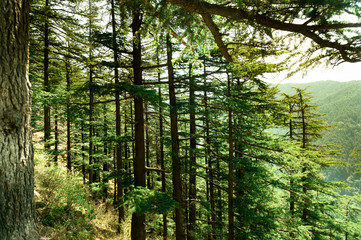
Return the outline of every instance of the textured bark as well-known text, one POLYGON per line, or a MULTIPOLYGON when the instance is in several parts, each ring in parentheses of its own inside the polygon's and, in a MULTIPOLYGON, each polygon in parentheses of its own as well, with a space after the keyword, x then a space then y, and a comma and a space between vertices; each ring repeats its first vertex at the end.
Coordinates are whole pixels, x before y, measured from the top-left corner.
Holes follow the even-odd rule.
POLYGON ((175 208, 175 220, 176 228, 175 232, 177 240, 181 240, 185 239, 184 229, 183 224, 183 214, 182 209, 183 205, 182 188, 181 169, 181 165, 179 155, 179 145, 178 126, 178 122, 176 101, 174 81, 174 77, 172 61, 172 43, 171 45, 169 34, 167 36, 167 60, 168 70, 169 90, 170 112, 171 135, 172 149, 172 170, 173 196, 174 200, 178 202, 179 206, 175 208))
POLYGON ((37 225, 34 198, 34 176, 33 167, 34 167, 31 137, 30 119, 31 115, 31 98, 30 83, 28 77, 28 66, 29 55, 28 48, 29 38, 28 33, 29 23, 28 19, 29 9, 29 0, 1 0, 0 5, 0 99, 0 238, 3 240, 28 240, 39 239, 37 231, 37 225))
MULTIPOLYGON (((146 180, 145 177, 145 149, 144 126, 144 115, 143 100, 141 97, 135 96, 134 98, 135 126, 135 158, 133 163, 134 173, 134 179, 135 187, 145 187, 146 180)), ((140 37, 141 17, 139 11, 134 11, 133 16, 132 28, 134 40, 133 43, 133 62, 134 84, 137 85, 142 85, 141 52, 141 41, 140 37)), ((131 236, 132 240, 144 240, 146 235, 145 228, 145 214, 136 212, 132 214, 131 236)))

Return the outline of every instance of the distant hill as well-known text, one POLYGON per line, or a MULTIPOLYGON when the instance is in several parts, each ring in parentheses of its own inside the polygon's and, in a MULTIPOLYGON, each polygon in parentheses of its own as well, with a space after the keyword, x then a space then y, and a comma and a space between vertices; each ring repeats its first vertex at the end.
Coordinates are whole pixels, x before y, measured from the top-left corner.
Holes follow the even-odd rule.
POLYGON ((325 132, 323 137, 319 142, 330 144, 332 143, 339 144, 344 151, 338 158, 338 160, 347 164, 348 165, 336 166, 331 170, 327 172, 328 178, 334 180, 356 180, 360 180, 360 174, 355 174, 355 172, 359 171, 361 167, 357 165, 361 163, 361 156, 355 156, 355 149, 361 149, 361 81, 340 82, 330 81, 319 81, 319 82, 292 84, 282 84, 278 85, 279 90, 284 93, 293 94, 294 92, 294 87, 301 88, 307 88, 308 92, 311 92, 314 98, 313 102, 319 105, 319 113, 327 114, 324 118, 327 123, 333 126, 325 132))

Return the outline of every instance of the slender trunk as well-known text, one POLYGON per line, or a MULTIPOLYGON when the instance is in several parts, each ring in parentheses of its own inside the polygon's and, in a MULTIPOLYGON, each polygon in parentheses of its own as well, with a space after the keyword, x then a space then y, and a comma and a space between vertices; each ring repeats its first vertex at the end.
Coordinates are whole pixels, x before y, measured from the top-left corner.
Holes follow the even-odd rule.
POLYGON ((0 26, 0 81, 1 85, 0 96, 0 184, 0 238, 4 240, 22 239, 33 240, 39 239, 34 198, 34 169, 31 126, 31 93, 30 84, 28 76, 29 62, 29 14, 30 8, 29 1, 25 1, 7 0, 8 1, 0 1, 0 19, 2 19, 0 26))
MULTIPOLYGON (((207 91, 205 90, 204 90, 204 94, 205 114, 206 138, 207 148, 206 153, 206 157, 208 165, 209 179, 209 193, 211 212, 211 224, 212 228, 211 239, 215 239, 216 219, 215 209, 214 188, 214 176, 213 171, 212 160, 209 156, 211 155, 210 147, 211 143, 210 134, 210 129, 209 112, 207 91)), ((206 77, 204 77, 204 86, 206 90, 207 83, 206 80, 206 77)), ((206 75, 206 64, 204 60, 204 75, 206 75)))
MULTIPOLYGON (((93 183, 94 177, 94 172, 93 167, 94 159, 93 155, 94 145, 93 141, 94 129, 93 123, 94 119, 93 120, 94 104, 93 83, 93 54, 93 50, 91 45, 90 43, 89 54, 89 150, 89 184, 93 183)), ((92 42, 92 17, 90 17, 89 20, 89 38, 91 44, 92 42)), ((91 11, 92 7, 91 5, 91 1, 89 1, 89 10, 91 11)))
MULTIPOLYGON (((233 124, 231 107, 229 107, 228 114, 228 120, 229 136, 228 140, 229 146, 229 154, 228 159, 229 163, 228 176, 228 221, 229 227, 228 232, 229 230, 228 238, 229 240, 233 240, 234 238, 234 216, 233 201, 234 203, 233 196, 233 189, 234 181, 233 177, 234 173, 233 160, 233 151, 234 153, 233 144, 234 146, 233 139, 233 130, 232 126, 233 124)), ((231 95, 231 80, 228 74, 228 96, 230 99, 231 95)))
MULTIPOLYGON (((160 115, 159 116, 159 123, 160 151, 160 166, 162 170, 166 170, 165 169, 164 158, 164 141, 163 136, 164 138, 163 121, 163 110, 160 104, 159 111, 160 115)), ((166 240, 167 240, 168 236, 167 216, 167 215, 165 212, 163 215, 163 239, 166 240)), ((161 174, 162 190, 162 192, 166 192, 166 180, 165 171, 163 171, 161 174)), ((159 86, 159 93, 160 99, 162 95, 161 91, 161 88, 159 86)), ((158 79, 160 79, 160 72, 158 75, 158 79)))
MULTIPOLYGON (((71 172, 72 168, 71 151, 71 126, 70 107, 70 89, 71 85, 70 78, 70 66, 69 59, 70 58, 66 57, 65 65, 66 71, 67 94, 66 115, 67 127, 66 125, 67 131, 67 165, 66 165, 68 172, 71 172)), ((68 44, 68 51, 69 49, 69 42, 68 44)))
MULTIPOLYGON (((119 139, 121 135, 121 123, 120 100, 120 93, 118 89, 119 82, 118 59, 118 47, 116 39, 116 32, 115 11, 115 7, 114 0, 112 0, 111 3, 112 28, 112 42, 113 48, 114 72, 114 76, 116 88, 115 93, 115 101, 116 123, 116 135, 119 139)), ((124 206, 120 206, 123 196, 123 192, 120 173, 123 168, 122 153, 122 148, 121 143, 117 139, 116 148, 116 167, 118 175, 116 179, 117 193, 116 203, 118 210, 118 223, 120 224, 124 219, 125 212, 124 211, 124 206)), ((117 230, 120 231, 120 229, 117 230)))
MULTIPOLYGON (((307 169, 305 163, 302 168, 302 175, 303 173, 302 182, 302 188, 304 196, 304 204, 302 212, 302 219, 305 223, 307 220, 308 215, 307 212, 307 196, 306 198, 307 190, 307 185, 306 180, 307 182, 307 177, 305 176, 306 172, 307 169)), ((302 95, 301 98, 301 110, 302 128, 302 148, 306 148, 307 141, 306 136, 306 130, 305 113, 305 109, 304 105, 302 101, 302 95)))
MULTIPOLYGON (((150 151, 149 126, 149 119, 148 108, 148 104, 145 104, 145 140, 146 138, 145 145, 145 150, 146 166, 149 167, 150 167, 150 151)), ((151 189, 151 176, 150 171, 147 171, 146 174, 146 184, 148 189, 151 189)))
POLYGON ((85 140, 84 131, 84 122, 82 119, 81 124, 81 141, 82 145, 81 149, 82 153, 82 168, 83 182, 85 185, 86 181, 86 172, 85 155, 85 148, 84 144, 85 140))
POLYGON ((55 115, 54 113, 54 135, 55 139, 54 146, 54 162, 56 165, 58 161, 59 147, 59 138, 58 115, 58 109, 56 105, 54 108, 55 115))
POLYGON ((175 207, 175 220, 176 228, 175 232, 177 240, 181 240, 185 239, 183 224, 183 213, 182 209, 183 205, 182 186, 181 171, 181 165, 179 155, 179 143, 178 128, 177 111, 175 91, 174 81, 174 77, 172 61, 172 45, 170 41, 170 37, 167 33, 167 60, 168 72, 169 90, 170 112, 171 135, 172 149, 172 170, 173 196, 174 200, 178 202, 179 206, 175 207))
MULTIPOLYGON (((134 99, 135 125, 135 158, 133 162, 134 174, 134 179, 135 187, 146 187, 145 168, 145 150, 144 127, 144 119, 143 98, 135 96, 134 99)), ((141 49, 141 40, 140 36, 141 20, 141 16, 138 8, 133 12, 133 16, 132 29, 134 39, 133 44, 133 63, 134 85, 142 85, 142 80, 141 57, 142 56, 141 49)), ((145 214, 136 212, 132 214, 131 236, 132 240, 144 240, 146 236, 145 227, 145 214)))
MULTIPOLYGON (((45 15, 44 36, 44 57, 43 61, 44 67, 44 84, 43 82, 45 92, 48 93, 50 92, 49 75, 49 44, 50 46, 49 39, 49 20, 48 16, 49 4, 49 0, 45 0, 45 7, 46 11, 45 15)), ((44 110, 44 146, 48 153, 50 152, 50 138, 51 134, 50 117, 50 106, 49 99, 46 95, 45 99, 44 110)))
POLYGON ((108 163, 108 144, 107 140, 108 134, 108 130, 107 117, 106 115, 107 111, 106 104, 104 104, 104 119, 103 117, 104 138, 105 138, 103 150, 104 150, 103 170, 102 182, 103 186, 103 201, 105 202, 108 196, 108 177, 106 177, 106 173, 107 174, 109 170, 108 163))
MULTIPOLYGON (((130 152, 130 148, 128 146, 128 141, 126 141, 123 143, 124 149, 124 156, 123 165, 124 173, 128 173, 130 168, 130 162, 129 158, 130 152)), ((127 109, 125 109, 124 112, 124 136, 128 136, 128 128, 127 119, 128 117, 127 113, 127 109)), ((127 191, 127 189, 124 189, 124 193, 128 192, 127 191)), ((126 98, 126 93, 125 96, 126 98)))
MULTIPOLYGON (((134 117, 134 106, 133 102, 130 102, 130 111, 131 121, 129 122, 133 123, 131 125, 131 133, 132 139, 135 139, 134 133, 135 135, 134 126, 136 124, 133 124, 135 120, 134 117)), ((135 141, 132 141, 131 143, 132 149, 131 154, 133 161, 135 158, 135 141)), ((129 161, 129 163, 128 170, 130 174, 131 171, 131 164, 129 161)))
MULTIPOLYGON (((290 211, 292 216, 294 216, 295 210, 295 195, 293 189, 293 188, 295 184, 293 179, 291 179, 290 182, 291 191, 290 194, 290 211)), ((289 125, 289 135, 291 142, 293 139, 293 118, 292 120, 293 107, 292 103, 289 103, 289 112, 290 116, 289 125)), ((290 174, 293 174, 293 172, 292 170, 290 174)))
MULTIPOLYGON (((160 169, 165 170, 164 159, 164 141, 163 116, 163 111, 162 104, 161 100, 160 100, 159 105, 159 146, 159 159, 160 169)), ((167 215, 165 212, 163 215, 163 240, 167 240, 168 238, 168 232, 167 215)), ((165 171, 164 171, 162 173, 161 171, 162 192, 166 192, 166 178, 165 171)), ((157 62, 158 66, 160 64, 159 55, 159 48, 157 48, 157 62)), ((162 97, 162 93, 161 88, 159 85, 158 91, 160 99, 161 99, 162 97)), ((162 81, 161 80, 161 74, 162 73, 158 72, 158 82, 162 81)))
POLYGON ((194 240, 193 236, 196 222, 196 207, 195 203, 196 197, 196 137, 195 139, 196 133, 196 128, 195 105, 195 82, 193 76, 193 70, 191 64, 189 68, 190 85, 189 92, 190 92, 189 97, 190 119, 190 162, 189 197, 189 216, 188 233, 187 235, 189 240, 194 240))

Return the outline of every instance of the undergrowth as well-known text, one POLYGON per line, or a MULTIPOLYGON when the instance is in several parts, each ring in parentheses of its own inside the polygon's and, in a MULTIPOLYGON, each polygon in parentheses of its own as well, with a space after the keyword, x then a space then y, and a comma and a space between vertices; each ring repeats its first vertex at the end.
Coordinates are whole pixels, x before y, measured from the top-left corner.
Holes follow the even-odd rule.
POLYGON ((51 159, 39 149, 35 148, 35 196, 40 234, 42 239, 66 240, 69 239, 73 240, 98 239, 117 240, 130 239, 130 217, 127 217, 120 228, 117 223, 116 212, 111 204, 93 198, 88 187, 83 184, 82 176, 72 173, 69 174, 61 163, 56 164, 52 163, 51 159), (117 232, 118 226, 121 233, 117 232))

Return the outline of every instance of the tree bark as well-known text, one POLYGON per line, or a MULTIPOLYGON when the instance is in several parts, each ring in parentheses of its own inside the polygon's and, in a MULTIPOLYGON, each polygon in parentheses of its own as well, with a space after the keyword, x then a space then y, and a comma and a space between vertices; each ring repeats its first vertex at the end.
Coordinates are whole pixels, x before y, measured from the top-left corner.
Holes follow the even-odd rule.
POLYGON ((29 19, 28 17, 30 8, 28 0, 9 0, 0 2, 0 90, 0 200, 0 238, 3 240, 11 240, 16 239, 31 240, 40 239, 37 230, 37 224, 34 199, 34 168, 30 121, 31 115, 31 86, 28 78, 29 62, 29 37, 28 33, 29 27, 29 19))
MULTIPOLYGON (((135 187, 145 187, 146 182, 145 173, 145 149, 144 126, 144 115, 143 100, 140 96, 135 96, 134 99, 135 123, 135 158, 133 163, 134 173, 134 179, 135 187)), ((133 63, 134 85, 142 85, 141 52, 141 40, 140 35, 141 21, 141 17, 138 9, 133 11, 133 17, 132 28, 134 40, 133 41, 133 63)), ((145 240, 146 233, 145 230, 145 214, 136 212, 132 214, 131 236, 132 240, 145 240)))

